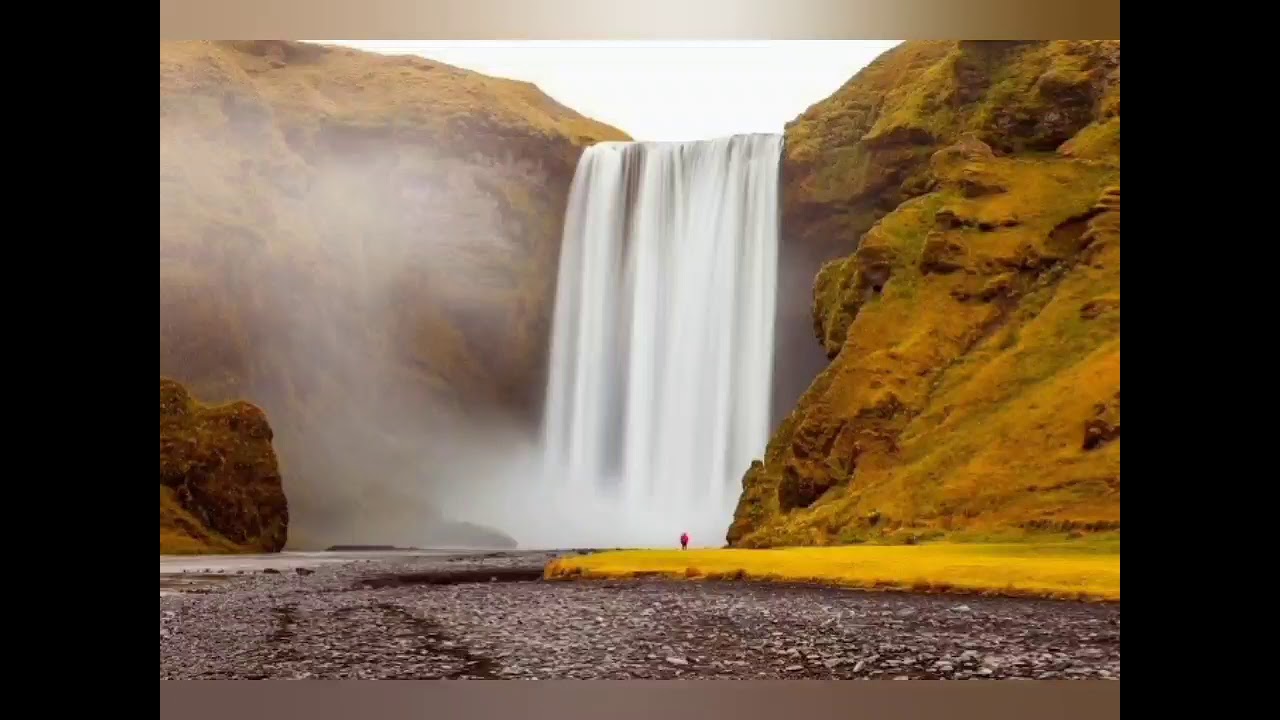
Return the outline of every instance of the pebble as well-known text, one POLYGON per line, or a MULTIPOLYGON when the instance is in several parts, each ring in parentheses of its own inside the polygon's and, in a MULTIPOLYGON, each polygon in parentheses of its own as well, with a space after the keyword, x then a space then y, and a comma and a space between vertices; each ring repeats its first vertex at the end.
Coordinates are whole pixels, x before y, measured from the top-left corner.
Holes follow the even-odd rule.
POLYGON ((1023 678, 1116 679, 1120 678, 1119 606, 985 597, 960 605, 945 596, 868 593, 847 590, 723 582, 694 583, 651 580, 620 582, 488 582, 484 569, 544 565, 551 555, 512 553, 505 557, 485 559, 422 557, 320 566, 308 573, 248 572, 198 593, 176 592, 161 596, 160 679, 338 678, 467 679, 606 679, 873 678, 952 679, 1023 678), (357 585, 362 577, 446 568, 482 568, 478 584, 408 585, 368 588, 357 585))

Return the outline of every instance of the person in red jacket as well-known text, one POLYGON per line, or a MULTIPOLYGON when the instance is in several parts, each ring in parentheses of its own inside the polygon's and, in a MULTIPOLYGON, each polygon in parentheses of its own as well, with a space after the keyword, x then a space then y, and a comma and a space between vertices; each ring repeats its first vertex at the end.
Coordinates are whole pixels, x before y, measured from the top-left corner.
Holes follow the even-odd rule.
POLYGON ((680 537, 680 542, 682 550, 686 550, 689 540, 689 536, 687 532, 683 532, 680 537))

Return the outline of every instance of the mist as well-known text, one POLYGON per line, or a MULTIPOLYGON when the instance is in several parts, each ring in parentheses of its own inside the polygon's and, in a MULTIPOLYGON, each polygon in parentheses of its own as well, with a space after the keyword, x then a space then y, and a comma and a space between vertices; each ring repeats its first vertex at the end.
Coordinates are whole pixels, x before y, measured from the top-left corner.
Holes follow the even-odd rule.
POLYGON ((161 374, 181 380, 204 402, 246 399, 263 407, 271 421, 290 507, 290 547, 313 549, 335 544, 501 545, 528 533, 515 516, 485 512, 487 505, 505 502, 537 433, 560 222, 567 184, 539 162, 502 155, 461 154, 423 139, 294 115, 253 94, 165 95, 162 82, 160 142, 161 374))
MULTIPOLYGON (((262 406, 271 422, 290 509, 289 545, 314 550, 334 544, 600 546, 667 544, 685 530, 700 544, 720 545, 740 489, 728 481, 721 499, 693 514, 677 501, 619 497, 611 492, 621 481, 545 464, 539 448, 562 227, 574 163, 555 138, 513 143, 485 129, 452 128, 444 135, 391 118, 359 119, 334 109, 358 101, 348 86, 317 91, 314 75, 259 84, 234 66, 168 73, 162 48, 160 135, 160 369, 209 403, 243 398, 262 406)), ((825 361, 807 329, 813 264, 790 258, 785 246, 780 253, 776 332, 796 340, 778 343, 770 432, 825 361)))

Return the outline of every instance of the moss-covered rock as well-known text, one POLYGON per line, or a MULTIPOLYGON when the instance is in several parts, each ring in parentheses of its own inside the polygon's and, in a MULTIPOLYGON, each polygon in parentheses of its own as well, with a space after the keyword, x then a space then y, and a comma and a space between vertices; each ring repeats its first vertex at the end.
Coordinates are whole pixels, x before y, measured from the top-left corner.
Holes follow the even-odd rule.
POLYGON ((1073 138, 1083 154, 1109 154, 1104 146, 1113 139, 1118 156, 1119 110, 1119 42, 1109 41, 994 42, 906 42, 883 54, 829 98, 816 104, 786 127, 786 153, 784 157, 783 221, 785 242, 825 253, 830 258, 845 256, 875 221, 907 200, 929 190, 928 162, 933 153, 969 133, 1000 152, 1052 151, 1073 138))
POLYGON ((180 383, 160 378, 160 510, 161 552, 187 552, 280 551, 287 540, 289 513, 272 441, 273 433, 262 410, 246 401, 208 407, 196 401, 180 383))
POLYGON ((828 243, 846 250, 823 267, 814 284, 813 326, 831 362, 776 431, 763 460, 748 471, 728 542, 740 546, 917 540, 940 536, 1119 528, 1119 42, 905 43, 891 51, 789 127, 784 232, 788 242, 828 243))

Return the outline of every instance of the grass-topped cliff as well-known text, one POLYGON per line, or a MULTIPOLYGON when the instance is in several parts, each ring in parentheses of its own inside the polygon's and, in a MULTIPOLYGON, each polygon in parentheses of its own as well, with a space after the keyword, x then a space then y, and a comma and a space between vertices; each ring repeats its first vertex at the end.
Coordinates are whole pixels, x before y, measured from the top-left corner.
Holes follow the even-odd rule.
POLYGON ((295 522, 291 535, 305 545, 372 541, 363 534, 388 507, 406 512, 425 500, 414 492, 440 482, 440 455, 465 418, 493 411, 531 423, 538 415, 563 210, 577 158, 586 145, 627 136, 559 105, 530 84, 493 78, 416 57, 393 57, 293 42, 160 42, 160 373, 179 379, 208 401, 247 398, 270 413, 295 522))
POLYGON ((894 48, 788 127, 784 175, 784 241, 831 257, 814 282, 813 330, 831 361, 777 430, 763 458, 749 469, 728 541, 742 547, 822 544, 1118 531, 1120 512, 1119 42, 910 42, 894 48))
POLYGON ((272 441, 273 432, 262 409, 241 400, 211 407, 196 401, 180 383, 160 378, 160 552, 180 554, 218 552, 276 552, 284 547, 287 537, 289 513, 272 441))

